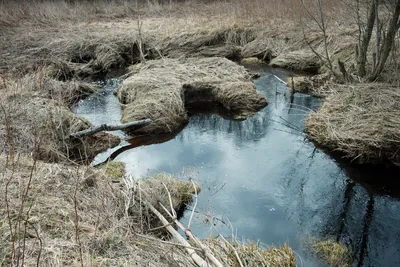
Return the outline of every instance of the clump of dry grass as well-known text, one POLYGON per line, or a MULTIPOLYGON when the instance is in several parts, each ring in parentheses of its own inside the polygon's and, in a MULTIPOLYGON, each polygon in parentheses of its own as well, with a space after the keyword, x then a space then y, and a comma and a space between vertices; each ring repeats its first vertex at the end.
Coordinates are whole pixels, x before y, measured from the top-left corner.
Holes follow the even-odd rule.
POLYGON ((236 240, 229 240, 219 238, 215 239, 206 239, 214 251, 222 258, 221 262, 227 266, 257 266, 296 267, 296 259, 294 254, 290 247, 286 245, 276 248, 265 248, 258 243, 250 241, 243 243, 236 240))
POLYGON ((350 250, 344 245, 338 242, 334 241, 330 239, 324 240, 319 240, 314 238, 310 238, 312 239, 308 240, 306 245, 309 246, 310 252, 323 263, 330 267, 349 267, 353 265, 353 261, 350 250))
POLYGON ((174 208, 178 213, 182 212, 186 205, 190 204, 192 200, 193 195, 200 192, 200 187, 196 184, 196 192, 191 182, 186 181, 178 180, 173 176, 169 174, 165 173, 159 173, 147 178, 144 178, 141 184, 141 189, 148 193, 146 197, 147 201, 149 201, 156 207, 160 210, 162 210, 158 203, 162 203, 166 207, 170 206, 170 202, 168 197, 168 193, 163 186, 164 185, 167 187, 172 197, 172 204, 174 208))
POLYGON ((79 100, 84 98, 98 91, 98 88, 94 87, 93 85, 76 80, 65 82, 60 81, 53 79, 47 79, 43 85, 43 89, 40 93, 40 96, 59 101, 65 104, 70 107, 77 103, 79 100))
POLYGON ((217 28, 209 27, 204 27, 203 29, 196 31, 190 31, 176 34, 163 41, 164 45, 163 51, 167 56, 175 58, 183 55, 188 56, 223 56, 232 59, 239 58, 241 51, 240 47, 255 39, 257 32, 255 28, 247 27, 240 27, 234 24, 227 26, 221 26, 217 28))
MULTIPOLYGON (((140 200, 139 195, 135 196, 136 202, 126 203, 130 190, 121 178, 118 184, 105 174, 103 170, 98 170, 87 167, 45 163, 38 161, 34 169, 33 160, 25 157, 19 157, 15 164, 6 163, 6 157, 2 155, 0 159, 0 180, 2 185, 7 185, 7 196, 4 186, 0 192, 1 198, 7 200, 0 203, 0 252, 3 263, 10 263, 10 257, 12 249, 12 240, 11 236, 18 232, 14 244, 15 249, 19 251, 18 255, 20 264, 23 256, 26 266, 36 265, 39 256, 39 266, 51 266, 57 264, 65 266, 75 266, 80 265, 82 251, 82 265, 121 266, 194 266, 192 262, 181 247, 165 244, 153 239, 140 237, 135 233, 143 233, 153 226, 148 224, 145 215, 146 211, 143 207, 143 217, 139 210, 140 200), (23 225, 21 229, 13 228, 18 222, 18 216, 21 203, 21 194, 26 191, 28 179, 33 168, 33 173, 26 200, 23 207, 22 218, 22 225, 27 222, 25 230, 23 225), (126 213, 128 207, 136 207, 131 209, 126 213), (12 233, 8 225, 12 225, 12 233)), ((163 182, 175 196, 177 200, 188 197, 176 195, 182 192, 173 188, 181 183, 177 181, 170 182, 171 177, 154 177, 150 187, 144 180, 141 187, 150 194, 154 194, 164 191, 163 182)))
POLYGON ((357 84, 355 85, 334 85, 329 96, 325 100, 323 104, 319 110, 310 114, 306 121, 306 131, 309 137, 317 143, 334 151, 339 152, 356 163, 375 163, 390 162, 396 165, 400 165, 400 156, 399 152, 400 148, 400 91, 398 86, 393 86, 386 84, 357 84))
POLYGON ((297 71, 313 72, 316 73, 321 66, 320 60, 316 54, 311 51, 303 50, 298 50, 291 52, 282 54, 272 60, 271 63, 272 66, 277 67, 289 69, 297 71))
POLYGON ((126 79, 118 90, 118 96, 121 102, 126 105, 123 113, 122 122, 128 122, 145 118, 153 119, 153 123, 138 130, 140 132, 173 132, 187 122, 188 118, 184 105, 195 101, 214 102, 223 106, 229 110, 240 110, 243 114, 254 112, 265 106, 266 102, 265 98, 256 91, 254 84, 249 81, 249 75, 244 68, 224 58, 206 58, 200 59, 191 58, 187 59, 165 59, 147 62, 131 68, 130 77, 126 79))
POLYGON ((287 80, 286 84, 290 89, 291 91, 296 92, 311 94, 317 96, 322 96, 322 93, 327 93, 327 89, 323 87, 326 83, 331 81, 334 77, 332 77, 333 75, 329 72, 325 72, 327 73, 324 73, 312 76, 303 76, 289 77, 287 80))
POLYGON ((57 161, 69 159, 83 161, 89 160, 102 150, 118 143, 119 138, 103 133, 98 134, 80 139, 73 139, 69 138, 69 134, 78 131, 89 128, 90 123, 72 113, 68 107, 77 99, 82 96, 82 88, 86 88, 83 84, 76 82, 64 83, 49 79, 41 74, 30 74, 19 80, 8 79, 5 83, 4 93, 0 97, 2 107, 0 121, 0 134, 2 142, 2 148, 7 151, 14 150, 18 153, 31 154, 38 140, 42 143, 39 153, 39 158, 51 161, 57 161))

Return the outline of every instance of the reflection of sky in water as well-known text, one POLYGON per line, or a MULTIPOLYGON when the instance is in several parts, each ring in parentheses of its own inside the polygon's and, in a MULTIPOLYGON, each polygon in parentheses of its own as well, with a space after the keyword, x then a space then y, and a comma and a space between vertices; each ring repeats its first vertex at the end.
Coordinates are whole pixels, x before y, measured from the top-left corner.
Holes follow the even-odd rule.
MULTIPOLYGON (((269 105, 255 116, 245 121, 228 121, 216 115, 205 114, 193 116, 186 128, 171 140, 161 144, 138 147, 121 153, 115 160, 126 163, 127 171, 135 177, 143 177, 156 172, 166 172, 178 174, 185 178, 192 177, 202 188, 192 229, 200 238, 215 233, 204 221, 204 213, 209 213, 226 223, 215 220, 218 230, 227 235, 231 235, 231 230, 226 224, 232 224, 239 238, 259 240, 267 244, 279 244, 288 243, 303 256, 305 266, 318 266, 301 253, 300 241, 308 235, 338 239, 350 245, 361 266, 397 266, 400 262, 400 231, 397 226, 400 218, 400 214, 397 200, 386 196, 372 196, 362 187, 349 181, 345 172, 329 157, 305 139, 302 131, 305 112, 310 109, 316 109, 321 101, 306 95, 296 95, 293 105, 289 108, 287 89, 269 73, 255 81, 259 90, 269 98, 269 105)), ((97 106, 84 101, 78 113, 97 124, 109 122, 117 123, 120 115, 118 105, 114 96, 110 95, 97 103, 105 102, 104 106, 97 106)), ((186 224, 190 216, 190 209, 182 220, 186 224)))

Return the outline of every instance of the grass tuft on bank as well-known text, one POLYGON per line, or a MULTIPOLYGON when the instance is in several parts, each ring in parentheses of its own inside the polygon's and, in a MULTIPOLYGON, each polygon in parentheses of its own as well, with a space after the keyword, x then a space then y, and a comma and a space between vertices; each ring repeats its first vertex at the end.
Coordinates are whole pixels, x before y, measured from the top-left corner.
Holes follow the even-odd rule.
POLYGON ((149 125, 139 129, 134 133, 157 133, 174 132, 185 124, 189 119, 185 108, 189 105, 205 102, 223 106, 226 110, 240 113, 244 118, 252 115, 267 104, 265 97, 258 92, 250 79, 250 75, 245 68, 225 58, 212 57, 210 58, 164 59, 149 61, 131 67, 127 79, 123 81, 118 91, 118 96, 124 107, 123 115, 121 121, 125 123, 146 118, 150 118, 153 122, 149 125))
POLYGON ((352 161, 358 163, 389 163, 400 166, 400 87, 387 84, 372 83, 374 84, 335 85, 329 90, 331 92, 325 100, 320 109, 315 112, 310 113, 306 121, 306 126, 305 130, 309 137, 317 143, 341 154, 352 161))
POLYGON ((235 239, 232 240, 219 237, 214 239, 207 239, 207 241, 210 245, 218 254, 222 255, 222 261, 225 266, 256 266, 291 267, 296 267, 296 258, 293 251, 287 244, 279 247, 265 248, 259 243, 254 243, 253 241, 241 242, 235 239))

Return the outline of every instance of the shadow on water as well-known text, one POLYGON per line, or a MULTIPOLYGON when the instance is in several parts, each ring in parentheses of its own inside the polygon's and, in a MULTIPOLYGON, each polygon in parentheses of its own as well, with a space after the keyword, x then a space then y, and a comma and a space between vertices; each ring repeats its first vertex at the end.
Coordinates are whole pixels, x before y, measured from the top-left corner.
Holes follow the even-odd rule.
MULTIPOLYGON (((171 172, 183 177, 192 177, 201 185, 202 191, 191 228, 200 237, 217 234, 210 228, 210 222, 214 223, 222 234, 232 234, 231 223, 235 229, 234 233, 246 239, 259 240, 264 243, 277 245, 287 243, 303 258, 304 266, 322 266, 304 252, 302 243, 307 237, 330 238, 347 244, 352 250, 356 266, 400 266, 400 229, 397 225, 400 221, 400 192, 394 184, 377 185, 376 181, 393 181, 400 177, 396 172, 369 167, 361 168, 347 164, 328 155, 308 141, 303 133, 304 118, 309 111, 317 109, 322 100, 307 95, 295 94, 291 103, 287 88, 269 72, 261 72, 262 76, 255 81, 258 90, 268 98, 270 104, 254 116, 244 121, 235 121, 218 109, 212 113, 192 111, 189 123, 183 130, 177 133, 147 137, 143 136, 124 141, 120 146, 98 156, 94 163, 102 162, 108 158, 126 163, 127 173, 137 177, 144 177, 156 172, 171 172)), ((105 117, 112 121, 120 118, 120 112, 109 112, 108 108, 98 107, 103 102, 112 107, 118 102, 112 94, 105 94, 106 100, 87 99, 79 103, 75 111, 95 124, 102 124, 105 117)), ((190 208, 181 222, 187 223, 191 213, 190 208)), ((283 73, 273 73, 282 78, 283 73)), ((112 89, 105 86, 107 92, 112 89)))

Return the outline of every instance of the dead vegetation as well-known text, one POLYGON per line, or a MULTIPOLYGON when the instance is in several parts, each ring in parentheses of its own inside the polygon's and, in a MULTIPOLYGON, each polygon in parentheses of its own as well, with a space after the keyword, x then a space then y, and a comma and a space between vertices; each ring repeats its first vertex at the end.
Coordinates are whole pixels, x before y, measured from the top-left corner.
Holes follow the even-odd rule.
POLYGON ((242 67, 224 58, 190 58, 186 59, 165 59, 150 61, 131 67, 130 75, 122 84, 118 91, 118 96, 121 102, 125 105, 121 122, 128 122, 146 118, 152 119, 152 123, 135 132, 148 133, 172 132, 178 129, 187 122, 188 118, 185 106, 198 102, 210 102, 221 105, 228 110, 239 113, 244 117, 251 115, 267 104, 264 96, 257 92, 254 85, 249 79, 249 73, 242 67))
MULTIPOLYGON (((1 198, 5 200, 0 203, 1 216, 0 221, 0 252, 2 264, 7 265, 14 264, 48 266, 59 264, 66 266, 88 265, 115 266, 196 266, 185 251, 185 247, 173 241, 165 241, 155 238, 164 228, 157 229, 156 218, 144 205, 145 201, 160 210, 162 204, 169 207, 170 202, 177 211, 181 206, 191 202, 194 191, 199 192, 199 188, 194 189, 190 181, 178 180, 167 174, 159 174, 154 177, 134 181, 129 177, 111 177, 107 175, 107 165, 98 170, 88 167, 45 163, 21 156, 14 162, 8 157, 0 156, 1 184, 6 185, 0 192, 1 198), (172 195, 172 203, 168 200, 172 195)), ((278 262, 284 264, 271 266, 295 266, 293 252, 288 248, 265 250, 252 244, 248 246, 235 242, 233 247, 225 241, 213 239, 210 246, 218 260, 225 263, 234 263, 233 251, 238 251, 241 258, 247 263, 261 262, 265 264, 278 262), (253 253, 256 260, 250 259, 253 253)), ((201 254, 201 249, 194 244, 195 250, 201 254)))
POLYGON ((319 110, 310 114, 306 121, 306 131, 309 137, 317 143, 334 151, 339 152, 354 162, 361 163, 380 163, 389 162, 398 166, 400 165, 400 120, 400 91, 398 86, 392 86, 388 84, 356 84, 354 85, 335 85, 331 87, 330 93, 319 110))
POLYGON ((321 65, 320 59, 312 52, 305 50, 302 51, 300 50, 289 52, 289 53, 282 54, 272 60, 271 63, 272 66, 277 67, 289 69, 296 71, 304 71, 313 73, 317 73, 321 65))
MULTIPOLYGON (((232 1, 228 3, 217 1, 205 4, 197 1, 183 4, 171 2, 167 5, 138 1, 96 1, 96 4, 79 1, 69 4, 65 1, 35 1, 27 7, 20 1, 2 3, 1 17, 4 22, 1 28, 5 35, 0 42, 0 70, 16 73, 27 73, 44 65, 52 67, 51 76, 59 79, 86 78, 106 72, 111 68, 122 67, 140 61, 140 48, 144 49, 143 54, 148 60, 165 56, 172 57, 189 56, 210 57, 217 56, 235 59, 254 56, 268 61, 275 57, 290 51, 309 49, 308 44, 312 45, 316 51, 321 51, 321 36, 315 27, 306 26, 307 38, 305 43, 300 18, 304 17, 304 12, 296 2, 289 5, 276 1, 265 3, 258 1, 232 1)), ((336 13, 343 8, 336 0, 325 5, 336 13)), ((341 38, 341 42, 356 42, 351 33, 345 38, 341 38)), ((330 49, 334 52, 336 44, 335 38, 329 38, 330 49)), ((334 31, 333 36, 347 28, 339 29, 334 31)))
POLYGON ((119 138, 104 133, 100 133, 93 136, 80 139, 70 139, 68 134, 91 127, 90 123, 71 112, 68 106, 95 89, 82 83, 74 82, 62 82, 50 79, 39 74, 30 74, 17 81, 12 79, 4 80, 4 93, 0 95, 1 103, 0 131, 2 152, 10 153, 11 150, 16 153, 31 154, 37 142, 41 142, 39 158, 47 161, 80 160, 84 161, 91 160, 96 154, 105 149, 119 143, 119 138))
POLYGON ((304 241, 304 245, 310 253, 314 255, 319 261, 327 266, 332 267, 348 267, 353 266, 353 259, 351 255, 351 250, 345 245, 337 241, 331 239, 327 239, 323 240, 311 237, 304 241))
POLYGON ((251 241, 244 243, 240 242, 235 239, 230 240, 222 239, 208 239, 208 241, 216 252, 218 254, 223 255, 222 261, 225 266, 249 266, 292 267, 296 267, 296 259, 292 250, 286 244, 278 248, 272 248, 266 249, 259 243, 255 243, 251 241))
MULTIPOLYGON (((178 246, 171 245, 136 235, 147 233, 152 226, 148 223, 151 216, 145 209, 135 208, 140 206, 140 197, 136 196, 136 202, 127 202, 130 198, 130 189, 121 176, 118 183, 114 182, 103 171, 81 166, 70 166, 37 162, 28 191, 27 184, 34 162, 20 156, 14 166, 11 162, 6 163, 6 158, 2 156, 0 164, 1 168, 1 184, 7 184, 6 193, 2 187, 1 197, 8 200, 0 204, 1 216, 0 232, 1 240, 0 250, 3 264, 8 265, 12 263, 24 261, 26 265, 52 266, 57 263, 66 266, 88 265, 92 264, 106 266, 142 266, 146 263, 152 266, 193 266, 192 262, 188 260, 183 250, 178 246), (28 192, 21 216, 18 212, 21 206, 20 195, 24 190, 28 192), (19 219, 23 227, 18 228, 19 219)), ((144 191, 161 197, 164 190, 163 183, 175 194, 175 186, 186 182, 174 180, 173 184, 169 183, 172 179, 167 175, 160 175, 155 178, 151 178, 151 187, 144 179, 141 187, 144 191)), ((182 201, 176 204, 182 206, 182 201)), ((183 195, 185 191, 178 191, 183 195)), ((153 204, 158 206, 156 200, 153 204)))

